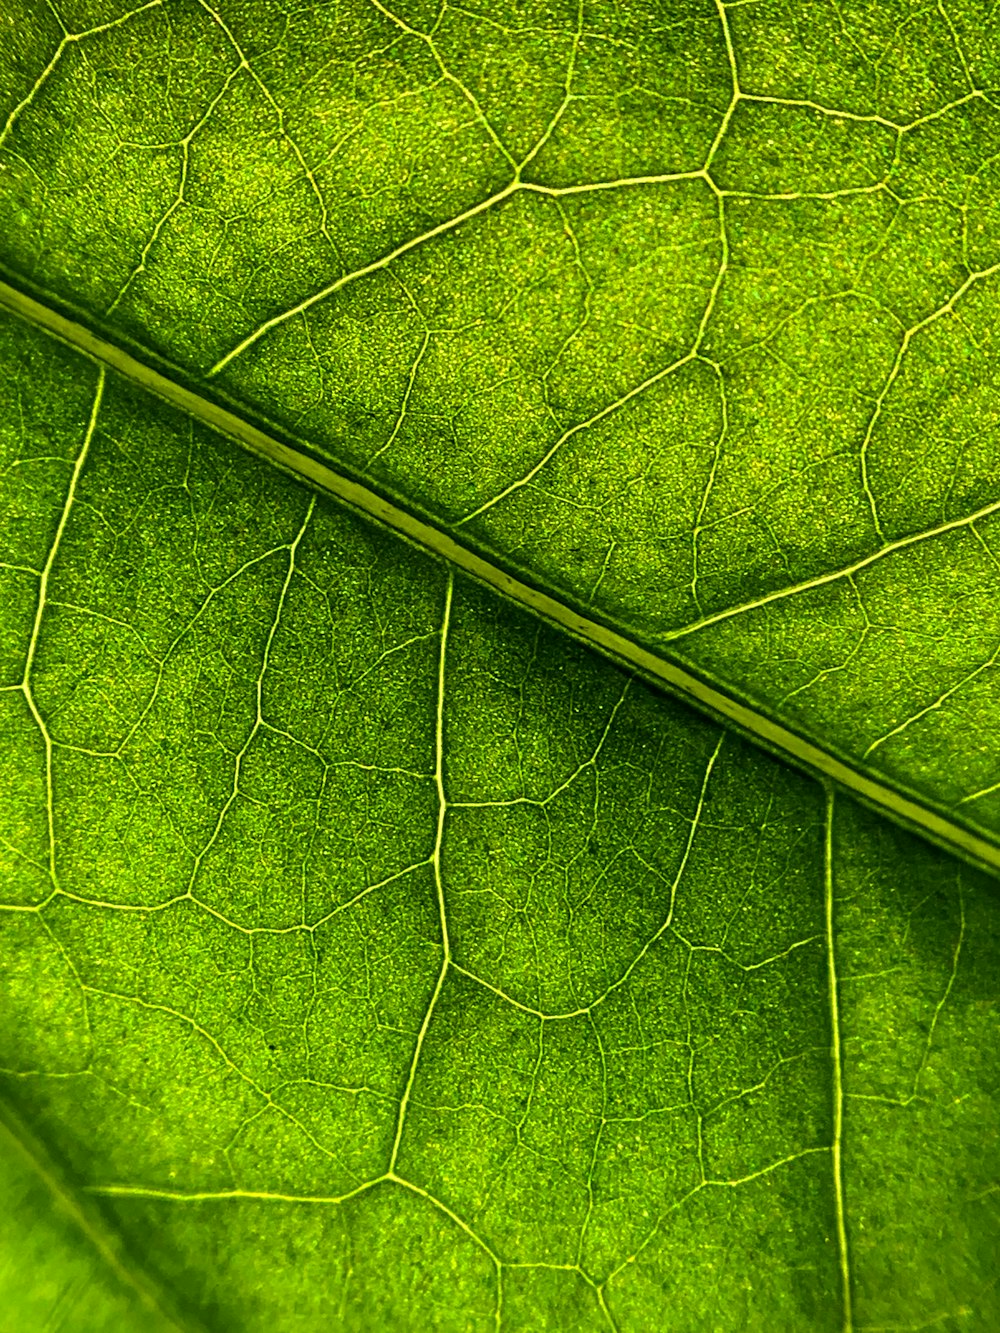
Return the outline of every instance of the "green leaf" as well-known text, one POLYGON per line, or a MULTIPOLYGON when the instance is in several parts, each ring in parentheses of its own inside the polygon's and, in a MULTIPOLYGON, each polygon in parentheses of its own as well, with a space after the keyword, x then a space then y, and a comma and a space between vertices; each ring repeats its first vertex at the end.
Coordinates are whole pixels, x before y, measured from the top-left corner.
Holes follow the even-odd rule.
POLYGON ((997 223, 998 61, 975 0, 920 11, 896 2, 845 17, 834 6, 765 0, 729 6, 698 0, 661 7, 564 4, 471 9, 366 0, 283 13, 265 5, 151 2, 135 8, 25 15, 2 63, 9 112, 3 133, 2 260, 13 279, 79 311, 85 322, 183 369, 184 376, 310 445, 501 565, 743 703, 957 829, 954 841, 1000 833, 996 704, 998 565, 995 302, 1000 273, 997 223))
POLYGON ((10 323, 3 336, 8 515, 4 738, 3 1090, 54 1158, 57 1204, 73 1189, 86 1236, 114 1235, 115 1271, 63 1238, 65 1207, 39 1222, 38 1184, 17 1185, 14 1241, 48 1257, 25 1294, 20 1264, 7 1302, 24 1300, 21 1328, 43 1327, 47 1294, 69 1327, 100 1328, 102 1302, 147 1296, 151 1284, 181 1299, 177 1325, 216 1328, 654 1328, 668 1308, 681 1328, 840 1328, 950 1321, 989 1330, 997 1317, 996 955, 1000 899, 982 877, 800 776, 368 525, 329 505, 106 372, 10 323), (116 1272, 136 1290, 103 1294, 116 1272))
POLYGON ((90 0, 74 9, 12 12, 0 59, 0 303, 0 447, 0 1169, 5 1183, 0 1298, 19 1330, 311 1330, 996 1329, 1000 1170, 996 881, 894 822, 997 866, 994 331, 996 54, 972 4, 842 13, 820 3, 391 10, 376 2, 301 10, 157 0, 129 12, 90 0))

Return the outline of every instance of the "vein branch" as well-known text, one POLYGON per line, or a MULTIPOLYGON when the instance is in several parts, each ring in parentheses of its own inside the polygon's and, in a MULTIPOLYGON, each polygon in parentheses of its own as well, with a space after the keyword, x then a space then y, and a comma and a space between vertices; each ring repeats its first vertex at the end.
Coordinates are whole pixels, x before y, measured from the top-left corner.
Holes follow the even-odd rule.
POLYGON ((387 1174, 394 1175, 405 1125, 406 1116, 426 1035, 451 962, 451 951, 446 904, 442 876, 441 856, 447 807, 444 779, 444 719, 447 647, 454 588, 454 576, 450 573, 447 580, 440 638, 435 736, 435 783, 438 799, 437 817, 434 846, 431 857, 442 942, 441 966, 417 1036, 406 1084, 401 1100, 387 1174))
POLYGON ((87 458, 95 431, 104 391, 106 371, 103 365, 98 368, 96 388, 82 445, 75 459, 65 499, 45 563, 40 574, 37 603, 24 664, 21 688, 33 719, 43 739, 45 758, 46 812, 48 847, 48 873, 54 888, 58 888, 53 780, 53 740, 37 704, 32 680, 44 613, 49 600, 48 591, 50 578, 75 500, 80 476, 87 458))

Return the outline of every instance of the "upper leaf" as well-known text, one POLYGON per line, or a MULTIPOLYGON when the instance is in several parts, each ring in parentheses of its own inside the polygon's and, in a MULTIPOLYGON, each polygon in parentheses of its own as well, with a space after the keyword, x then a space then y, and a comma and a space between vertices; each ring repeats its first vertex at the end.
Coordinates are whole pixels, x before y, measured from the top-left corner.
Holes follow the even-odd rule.
POLYGON ((494 5, 352 2, 285 11, 268 4, 152 1, 133 10, 98 4, 14 16, 0 62, 8 118, 0 137, 0 260, 12 276, 82 311, 90 322, 164 356, 250 413, 264 416, 566 599, 694 668, 840 754, 995 836, 1000 827, 996 657, 1000 648, 1000 442, 995 398, 1000 364, 993 313, 1000 276, 998 54, 973 0, 915 12, 900 0, 844 14, 836 4, 494 5))

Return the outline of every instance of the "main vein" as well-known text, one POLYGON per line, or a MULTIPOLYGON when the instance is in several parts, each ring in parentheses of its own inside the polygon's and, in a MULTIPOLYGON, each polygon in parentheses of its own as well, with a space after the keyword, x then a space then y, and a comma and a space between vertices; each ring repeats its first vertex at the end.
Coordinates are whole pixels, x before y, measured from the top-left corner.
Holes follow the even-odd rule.
POLYGON ((1000 846, 941 812, 916 794, 909 793, 792 730, 762 710, 730 694, 716 682, 702 678, 660 649, 654 650, 515 575, 491 558, 364 484, 340 472, 303 446, 286 443, 224 406, 150 366, 122 348, 1 280, 0 306, 40 328, 286 472, 389 529, 592 648, 639 673, 643 678, 727 723, 798 766, 842 786, 867 803, 948 848, 995 871, 1000 871, 1000 846))

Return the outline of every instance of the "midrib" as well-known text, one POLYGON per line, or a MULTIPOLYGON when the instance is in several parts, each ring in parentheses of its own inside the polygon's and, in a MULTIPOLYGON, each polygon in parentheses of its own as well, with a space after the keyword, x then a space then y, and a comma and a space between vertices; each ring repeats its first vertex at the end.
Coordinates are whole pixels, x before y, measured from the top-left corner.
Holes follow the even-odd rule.
POLYGON ((647 647, 511 573, 496 562, 364 484, 340 472, 302 446, 289 444, 99 335, 81 323, 0 280, 0 307, 94 360, 286 472, 390 530, 584 643, 706 714, 729 725, 773 753, 823 779, 833 781, 869 805, 954 852, 996 872, 1000 870, 1000 846, 914 794, 871 775, 864 768, 819 745, 727 691, 721 683, 695 674, 675 659, 647 647))

